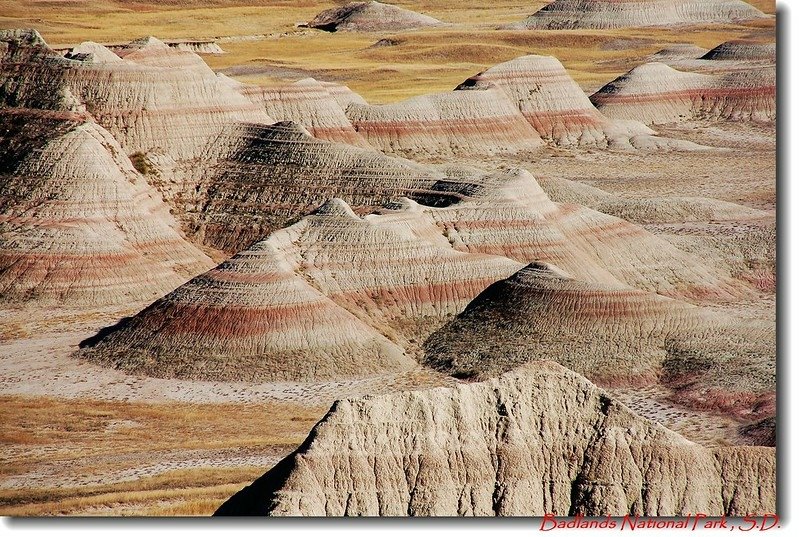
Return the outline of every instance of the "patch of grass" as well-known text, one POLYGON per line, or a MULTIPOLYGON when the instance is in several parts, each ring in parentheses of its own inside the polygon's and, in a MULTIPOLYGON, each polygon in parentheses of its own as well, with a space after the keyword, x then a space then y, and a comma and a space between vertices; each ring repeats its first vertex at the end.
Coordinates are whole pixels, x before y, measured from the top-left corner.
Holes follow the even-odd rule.
POLYGON ((148 158, 147 155, 141 152, 137 152, 130 155, 129 158, 133 166, 138 172, 145 176, 157 174, 157 170, 152 164, 148 158))
POLYGON ((0 491, 0 516, 29 516, 71 514, 89 510, 106 511, 111 514, 125 506, 155 517, 164 508, 167 512, 163 515, 210 515, 227 498, 261 475, 265 469, 258 467, 244 467, 231 469, 201 468, 168 472, 158 476, 132 481, 100 486, 51 489, 24 489, 0 491))

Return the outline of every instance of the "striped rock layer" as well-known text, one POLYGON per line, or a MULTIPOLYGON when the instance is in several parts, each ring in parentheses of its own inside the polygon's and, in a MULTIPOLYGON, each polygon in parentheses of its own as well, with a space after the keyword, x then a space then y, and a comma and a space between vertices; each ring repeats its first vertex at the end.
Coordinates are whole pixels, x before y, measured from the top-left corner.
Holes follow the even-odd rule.
POLYGON ((197 241, 231 252, 238 251, 318 207, 332 197, 342 197, 359 211, 379 206, 399 196, 427 195, 446 203, 464 196, 456 191, 458 186, 440 186, 446 175, 410 161, 389 157, 377 151, 313 138, 308 131, 299 125, 288 122, 265 126, 254 124, 233 125, 218 141, 211 157, 217 164, 209 168, 196 187, 186 190, 182 198, 186 212, 182 215, 187 228, 197 241))
POLYGON ((765 14, 742 0, 555 0, 521 22, 509 26, 516 29, 547 29, 552 30, 575 29, 604 29, 634 27, 691 25, 729 23, 745 20, 765 18, 765 14))
POLYGON ((127 155, 140 154, 148 159, 154 171, 151 181, 166 189, 170 200, 175 194, 175 186, 196 175, 198 163, 225 128, 238 121, 273 123, 262 108, 238 93, 218 78, 196 54, 175 49, 154 38, 137 40, 117 50, 116 54, 97 44, 84 43, 63 57, 51 50, 37 33, 32 31, 3 31, 0 37, 6 52, 0 70, 0 84, 3 88, 2 105, 10 107, 86 112, 115 138, 127 155))
POLYGON ((81 357, 133 373, 166 378, 173 377, 221 381, 302 381, 309 382, 350 378, 411 369, 417 364, 400 348, 323 295, 297 273, 296 261, 281 251, 281 246, 274 241, 259 243, 165 296, 134 317, 121 323, 110 333, 85 342, 81 357))
POLYGON ((490 87, 480 91, 458 91, 420 96, 399 103, 382 105, 350 104, 346 110, 347 116, 357 131, 366 138, 371 145, 383 151, 411 157, 419 155, 434 156, 457 154, 486 155, 531 151, 540 147, 542 142, 537 131, 533 129, 515 105, 500 88, 490 87))
POLYGON ((555 361, 604 385, 653 385, 663 381, 680 392, 679 399, 688 406, 696 406, 703 393, 705 408, 752 418, 773 415, 776 383, 774 324, 752 321, 742 324, 681 302, 622 286, 581 282, 570 277, 555 267, 542 263, 532 263, 509 278, 491 285, 459 315, 427 340, 425 363, 448 374, 463 378, 485 378, 499 374, 531 360, 546 359, 555 361), (496 351, 498 344, 504 350, 499 356, 496 351))
POLYGON ((369 144, 356 130, 345 114, 344 109, 338 102, 351 94, 351 99, 365 103, 359 96, 344 86, 339 90, 335 84, 327 84, 307 78, 285 86, 273 88, 245 85, 240 85, 240 92, 253 101, 262 105, 267 115, 277 121, 291 121, 302 125, 316 138, 370 148, 369 144))
MULTIPOLYGON (((552 203, 528 172, 520 171, 508 175, 464 176, 464 184, 481 185, 475 193, 450 207, 425 207, 405 197, 378 213, 360 217, 341 199, 334 199, 295 224, 277 232, 207 274, 187 284, 100 339, 87 356, 137 373, 198 378, 271 378, 254 365, 239 370, 237 355, 252 356, 247 363, 270 364, 266 370, 277 370, 272 356, 282 356, 283 332, 316 334, 314 311, 298 306, 286 320, 271 310, 286 303, 306 304, 309 291, 358 321, 363 332, 392 344, 382 349, 371 373, 383 366, 388 373, 398 347, 415 356, 422 341, 458 313, 491 284, 516 272, 526 263, 536 259, 557 260, 589 283, 580 283, 592 297, 595 289, 616 293, 618 305, 646 318, 635 304, 651 304, 660 335, 651 335, 654 342, 627 340, 627 349, 612 359, 625 359, 647 370, 624 376, 624 382, 652 381, 653 364, 663 362, 665 339, 673 322, 688 329, 700 326, 688 312, 696 308, 629 287, 633 285, 674 296, 700 301, 746 295, 749 288, 631 224, 587 209, 552 203), (303 287, 291 287, 278 292, 246 282, 273 281, 276 271, 303 287), (205 348, 188 344, 192 340, 206 341, 208 327, 225 331, 231 337, 212 339, 205 348), (252 303, 268 304, 265 319, 241 307, 252 303), (238 331, 248 336, 255 332, 257 344, 237 337, 238 331), (219 295, 233 281, 236 291, 219 295), (192 304, 210 304, 199 312, 192 304), (280 298, 277 307, 269 301, 280 298)), ((281 380, 308 380, 304 373, 285 366, 279 374, 281 380)), ((471 328, 464 342, 485 333, 484 329, 471 328)), ((315 345, 325 346, 314 338, 302 352, 310 355, 315 345)), ((366 346, 369 352, 346 347, 353 356, 368 354, 374 346, 366 346)), ((489 338, 472 346, 475 350, 496 340, 489 338)), ((590 344, 602 347, 602 338, 590 344)))
POLYGON ((184 239, 162 198, 133 167, 118 144, 107 131, 81 114, 16 109, 4 111, 0 118, 0 144, 7 149, 0 165, 0 298, 10 303, 60 304, 101 306, 153 299, 185 282, 188 278, 212 266, 210 259, 184 239))
POLYGON ((356 31, 360 32, 409 30, 422 28, 439 26, 443 23, 437 19, 395 6, 381 3, 376 1, 368 1, 366 2, 351 2, 343 6, 322 11, 315 18, 308 22, 309 27, 332 32, 339 31, 356 31))
POLYGON ((632 70, 608 84, 591 96, 591 100, 603 114, 615 119, 640 121, 648 124, 667 123, 698 119, 714 120, 760 121, 764 122, 776 120, 776 67, 757 67, 708 73, 679 71, 663 63, 647 63, 632 70))
POLYGON ((230 498, 217 510, 216 515, 315 516, 465 516, 622 515, 675 516, 698 512, 713 516, 774 512, 776 505, 776 458, 774 449, 745 447, 706 449, 633 413, 584 378, 552 362, 539 362, 485 382, 336 402, 300 447, 266 474, 230 498))
POLYGON ((553 203, 532 175, 524 170, 493 177, 495 183, 489 186, 486 177, 480 181, 486 186, 469 198, 446 207, 430 207, 423 209, 436 223, 456 250, 468 252, 478 252, 507 257, 525 264, 540 261, 555 264, 576 278, 588 282, 619 284, 691 301, 724 300, 747 295, 752 291, 725 271, 708 267, 706 262, 679 250, 666 241, 629 222, 577 205, 553 203))
POLYGON ((520 112, 544 140, 560 145, 594 145, 624 148, 668 148, 691 149, 698 146, 681 141, 662 139, 653 136, 654 132, 641 123, 612 121, 599 112, 557 59, 549 56, 528 55, 496 65, 470 78, 459 86, 458 90, 476 90, 495 85, 503 91, 511 102, 516 104, 520 112))
POLYGON ((411 350, 439 326, 462 309, 488 285, 517 271, 521 264, 502 257, 457 252, 412 201, 410 210, 360 218, 341 199, 334 199, 298 223, 277 232, 209 272, 189 282, 91 345, 83 354, 90 359, 141 374, 195 378, 248 380, 255 379, 306 381, 395 372, 416 363, 404 356, 399 346, 411 350))
POLYGON ((701 56, 701 59, 707 60, 724 61, 755 61, 760 60, 775 64, 777 59, 776 42, 766 43, 743 40, 735 40, 722 43, 701 56))

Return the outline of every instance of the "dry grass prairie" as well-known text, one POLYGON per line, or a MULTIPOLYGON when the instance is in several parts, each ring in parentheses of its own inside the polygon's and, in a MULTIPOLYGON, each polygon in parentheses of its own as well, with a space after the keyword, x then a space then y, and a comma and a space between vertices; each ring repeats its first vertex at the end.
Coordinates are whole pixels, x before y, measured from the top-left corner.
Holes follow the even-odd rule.
MULTIPOLYGON (((308 76, 345 83, 373 103, 393 102, 433 91, 448 91, 468 77, 492 65, 524 54, 552 54, 561 60, 573 76, 586 90, 594 90, 638 64, 644 57, 671 43, 692 43, 708 49, 728 39, 746 37, 772 21, 754 21, 748 24, 686 29, 682 31, 666 28, 625 29, 609 31, 496 31, 498 25, 522 19, 544 5, 546 1, 489 3, 470 0, 463 2, 403 1, 396 4, 439 18, 452 26, 400 34, 328 32, 295 28, 295 23, 304 22, 335 3, 316 0, 275 0, 266 5, 250 0, 213 1, 133 2, 91 0, 60 2, 34 0, 23 5, 10 0, 0 0, 0 27, 35 27, 51 45, 67 45, 89 40, 114 44, 150 34, 165 39, 223 38, 221 45, 227 54, 205 57, 210 66, 246 82, 258 84, 284 83, 308 76), (399 45, 371 48, 376 40, 393 36, 399 45)), ((775 2, 751 1, 766 13, 775 13, 775 2)))
POLYGON ((0 396, 4 426, 0 434, 2 465, 0 473, 0 515, 150 514, 209 515, 227 497, 263 472, 264 465, 270 465, 296 447, 327 409, 283 403, 250 405, 244 404, 155 404, 31 397, 0 396))

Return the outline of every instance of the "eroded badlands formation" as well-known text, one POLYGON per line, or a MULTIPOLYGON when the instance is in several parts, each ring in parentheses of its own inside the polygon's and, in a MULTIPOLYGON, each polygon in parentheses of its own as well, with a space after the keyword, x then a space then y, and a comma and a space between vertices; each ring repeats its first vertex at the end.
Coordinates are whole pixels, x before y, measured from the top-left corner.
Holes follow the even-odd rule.
POLYGON ((705 54, 692 59, 685 56, 662 55, 660 59, 667 63, 653 62, 638 66, 605 86, 591 96, 591 100, 602 113, 614 119, 640 121, 648 124, 667 123, 698 119, 769 122, 776 120, 776 52, 773 45, 738 41, 724 43, 705 54))
MULTIPOLYGON (((730 443, 775 444, 775 327, 767 304, 776 287, 776 229, 769 201, 711 197, 691 191, 660 195, 671 159, 690 158, 696 174, 708 173, 753 133, 767 141, 776 116, 774 46, 750 40, 727 41, 712 49, 672 44, 589 97, 555 57, 526 55, 488 68, 449 91, 376 106, 341 84, 307 78, 279 86, 254 86, 217 74, 194 52, 218 53, 200 40, 177 46, 149 37, 111 48, 90 41, 57 53, 34 31, 0 31, 0 301, 19 309, 74 307, 90 313, 111 305, 135 312, 64 352, 77 365, 144 381, 252 386, 284 396, 285 386, 341 394, 356 382, 386 382, 388 395, 338 401, 295 452, 220 508, 219 514, 322 515, 469 515, 759 513, 775 511, 775 449, 702 447, 614 402, 601 388, 634 391, 640 405, 701 414, 704 423, 733 422, 730 443), (652 195, 603 190, 591 183, 629 177, 627 165, 651 182, 652 195), (389 380, 419 373, 446 387, 406 392, 389 380), (565 170, 584 164, 592 173, 555 177, 536 170, 554 162, 565 170)), ((523 23, 528 28, 585 28, 712 23, 765 17, 742 1, 556 1, 523 23)), ((364 1, 322 12, 308 26, 330 31, 392 32, 441 26, 440 21, 393 6, 364 1)))
POLYGON ((767 512, 776 502, 776 461, 773 449, 745 447, 706 449, 636 415, 582 377, 552 362, 537 363, 480 383, 337 402, 296 451, 220 507, 216 515, 325 516, 542 516, 546 514, 595 516, 632 514, 670 516, 699 512, 717 516, 767 512))
POLYGON ((524 20, 508 27, 519 29, 539 29, 558 30, 581 29, 602 29, 656 26, 672 26, 727 23, 767 17, 763 13, 751 5, 741 0, 555 0, 524 20))
POLYGON ((439 26, 442 22, 434 18, 392 5, 385 4, 372 0, 364 2, 352 2, 342 6, 323 11, 308 23, 309 27, 332 32, 341 31, 355 31, 362 32, 411 30, 416 29, 439 26))
POLYGON ((493 281, 517 271, 519 264, 503 257, 455 252, 433 223, 408 199, 409 210, 360 218, 341 200, 336 198, 296 224, 278 232, 161 299, 96 342, 89 342, 82 356, 129 371, 153 376, 207 379, 319 381, 402 371, 417 364, 402 351, 413 341, 424 338, 493 281))
POLYGON ((575 145, 620 148, 660 148, 695 149, 696 145, 688 142, 658 138, 653 131, 642 124, 631 121, 623 122, 611 120, 599 112, 557 59, 550 56, 528 55, 495 66, 470 78, 458 86, 458 90, 485 90, 486 86, 496 85, 504 92, 543 139, 561 146, 575 145))
POLYGON ((80 113, 19 110, 14 113, 7 111, 0 118, 1 144, 11 150, 0 156, 0 180, 3 185, 0 198, 0 299, 15 303, 64 304, 101 306, 157 297, 211 266, 211 260, 183 237, 167 206, 158 194, 134 168, 114 138, 100 126, 80 113))

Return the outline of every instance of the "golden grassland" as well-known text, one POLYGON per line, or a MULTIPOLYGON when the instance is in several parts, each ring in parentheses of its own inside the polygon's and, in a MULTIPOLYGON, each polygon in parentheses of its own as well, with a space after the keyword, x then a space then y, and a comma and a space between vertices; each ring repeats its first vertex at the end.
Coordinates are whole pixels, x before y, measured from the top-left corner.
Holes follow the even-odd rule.
MULTIPOLYGON (((157 463, 188 450, 207 450, 235 448, 237 453, 272 448, 277 456, 287 453, 302 441, 327 409, 281 403, 252 405, 246 404, 156 404, 0 396, 0 405, 3 409, 3 427, 0 433, 2 464, 0 479, 33 473, 56 463, 66 476, 89 477, 109 475, 157 463)), ((10 488, 0 491, 0 515, 72 514, 96 511, 100 514, 118 514, 128 512, 143 514, 210 514, 227 497, 262 474, 267 468, 250 466, 222 467, 195 467, 169 471, 140 479, 100 485, 10 488)))
MULTIPOLYGON (((544 54, 557 56, 585 90, 594 90, 641 62, 648 55, 671 43, 692 43, 708 49, 728 39, 746 37, 761 28, 773 26, 773 21, 755 21, 745 24, 681 30, 666 28, 625 29, 609 31, 497 31, 497 25, 521 20, 548 2, 539 0, 506 2, 409 0, 394 3, 441 19, 452 26, 399 34, 334 32, 295 29, 295 23, 310 20, 317 12, 341 2, 275 0, 264 3, 248 0, 173 1, 161 3, 102 0, 64 1, 33 0, 22 5, 15 1, 0 0, 0 27, 35 27, 53 45, 75 44, 87 40, 114 44, 150 34, 165 39, 255 36, 259 38, 221 43, 227 54, 205 57, 210 66, 246 82, 258 84, 283 83, 308 76, 345 83, 373 103, 393 102, 432 91, 448 91, 464 79, 492 65, 525 54, 544 54), (376 48, 371 45, 385 36, 400 42, 396 45, 376 48)), ((768 13, 774 13, 774 1, 752 0, 753 5, 768 13)))

